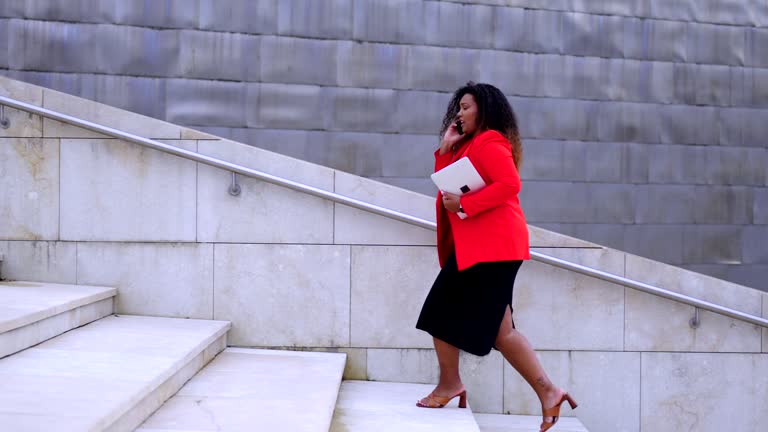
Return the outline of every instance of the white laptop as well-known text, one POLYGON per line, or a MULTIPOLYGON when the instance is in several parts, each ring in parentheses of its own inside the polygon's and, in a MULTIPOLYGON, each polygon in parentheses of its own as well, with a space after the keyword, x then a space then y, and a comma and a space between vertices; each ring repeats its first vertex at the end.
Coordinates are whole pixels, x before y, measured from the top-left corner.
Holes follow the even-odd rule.
MULTIPOLYGON (((463 195, 471 192, 475 192, 486 186, 484 181, 471 162, 468 157, 465 156, 435 173, 431 175, 431 179, 437 186, 442 191, 457 195, 463 195)), ((460 213, 459 216, 463 219, 467 216, 460 213)))

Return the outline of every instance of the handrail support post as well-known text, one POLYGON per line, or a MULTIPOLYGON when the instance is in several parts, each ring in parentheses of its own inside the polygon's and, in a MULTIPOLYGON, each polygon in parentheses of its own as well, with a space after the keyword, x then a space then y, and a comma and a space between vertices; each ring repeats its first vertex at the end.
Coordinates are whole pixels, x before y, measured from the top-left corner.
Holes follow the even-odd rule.
POLYGON ((689 324, 691 328, 695 329, 699 328, 699 327, 701 323, 699 315, 699 309, 698 307, 694 307, 694 316, 689 320, 689 324))
POLYGON ((232 172, 232 179, 231 184, 228 190, 229 194, 233 196, 239 196, 241 193, 241 188, 239 184, 237 182, 237 174, 234 172, 232 172))
POLYGON ((8 129, 10 126, 10 122, 9 118, 6 117, 5 112, 5 105, 0 105, 0 127, 3 129, 8 129))

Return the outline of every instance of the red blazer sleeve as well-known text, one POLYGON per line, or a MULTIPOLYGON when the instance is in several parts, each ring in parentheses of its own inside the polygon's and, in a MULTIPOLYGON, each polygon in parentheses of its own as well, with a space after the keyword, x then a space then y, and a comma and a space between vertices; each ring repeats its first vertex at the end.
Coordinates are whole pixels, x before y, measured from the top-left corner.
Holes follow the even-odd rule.
POLYGON ((460 200, 461 206, 469 217, 498 206, 515 197, 521 191, 521 181, 515 165, 510 145, 508 141, 502 138, 492 138, 474 151, 470 159, 486 182, 487 186, 477 192, 462 196, 460 200))
POLYGON ((435 160, 435 167, 434 172, 436 172, 450 164, 452 159, 453 153, 451 152, 447 152, 442 155, 439 154, 440 150, 439 148, 434 152, 435 160))

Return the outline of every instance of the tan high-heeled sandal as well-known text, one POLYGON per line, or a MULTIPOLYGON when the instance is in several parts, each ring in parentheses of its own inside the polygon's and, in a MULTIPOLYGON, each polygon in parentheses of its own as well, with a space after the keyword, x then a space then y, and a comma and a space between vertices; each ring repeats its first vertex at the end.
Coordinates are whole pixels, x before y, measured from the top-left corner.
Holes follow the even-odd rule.
POLYGON ((416 402, 416 406, 426 408, 442 408, 446 406, 452 399, 458 396, 459 398, 459 408, 466 408, 467 400, 467 395, 466 390, 462 390, 462 391, 451 397, 446 397, 436 396, 434 392, 430 394, 421 400, 416 402), (425 403, 421 401, 427 401, 425 403))
POLYGON ((557 422, 559 418, 560 407, 563 402, 567 401, 572 409, 575 409, 578 405, 572 397, 566 392, 562 396, 560 400, 557 404, 550 408, 544 409, 542 416, 541 432, 545 432, 554 426, 557 422), (547 422, 543 420, 547 417, 551 417, 553 418, 552 422, 547 422))

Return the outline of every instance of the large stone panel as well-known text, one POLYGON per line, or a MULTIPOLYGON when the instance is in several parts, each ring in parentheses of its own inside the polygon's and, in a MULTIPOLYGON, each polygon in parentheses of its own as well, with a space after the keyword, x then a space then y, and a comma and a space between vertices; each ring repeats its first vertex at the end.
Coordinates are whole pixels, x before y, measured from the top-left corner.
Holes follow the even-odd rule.
POLYGON ((380 246, 352 246, 351 285, 351 346, 356 347, 383 348, 432 348, 432 337, 425 332, 416 329, 415 325, 425 298, 439 270, 435 248, 433 247, 380 246))
POLYGON ((338 44, 338 56, 329 60, 338 60, 338 85, 345 87, 384 88, 407 88, 409 70, 410 48, 404 45, 373 43, 363 43, 346 41, 338 44))
MULTIPOLYGON (((119 24, 146 27, 171 28, 197 28, 199 6, 197 2, 190 3, 186 0, 174 0, 158 2, 128 2, 111 0, 96 2, 92 0, 87 2, 95 5, 97 11, 100 7, 106 9, 108 4, 114 7, 110 12, 114 14, 114 23, 119 24)), ((49 19, 58 20, 55 15, 49 19)))
POLYGON ((180 41, 179 32, 175 30, 161 30, 139 27, 104 25, 97 25, 95 30, 89 29, 92 34, 89 45, 68 45, 79 51, 81 56, 88 58, 95 58, 96 64, 96 70, 86 70, 119 75, 155 76, 170 77, 179 76, 180 72, 179 54, 180 50, 180 41), (82 46, 94 46, 96 55, 89 51, 81 49, 82 46), (115 55, 116 51, 122 54, 115 55))
POLYGON ((255 34, 272 34, 276 33, 278 25, 277 15, 278 11, 277 4, 279 0, 262 0, 258 1, 246 0, 230 0, 223 2, 216 0, 199 0, 199 25, 201 29, 208 30, 228 31, 255 34))
POLYGON ((593 101, 566 99, 532 98, 522 98, 512 97, 510 101, 517 113, 522 137, 587 141, 598 141, 599 135, 599 127, 602 121, 601 111, 608 108, 616 110, 618 104, 612 103, 600 103, 593 101))
MULTIPOLYGON (((181 129, 176 125, 137 114, 131 113, 112 107, 51 90, 45 89, 44 94, 44 107, 53 111, 64 112, 68 115, 122 131, 153 139, 180 139, 181 129)), ((43 122, 45 136, 59 138, 105 138, 103 136, 79 127, 73 126, 45 118, 43 122)))
MULTIPOLYGON (((683 263, 683 232, 682 225, 674 224, 636 224, 624 226, 623 241, 607 245, 662 262, 675 265, 683 263)), ((595 231, 604 230, 603 225, 595 226, 595 231)))
MULTIPOLYGON (((234 33, 210 32, 182 30, 179 37, 180 53, 179 51, 180 75, 186 78, 203 78, 217 80, 258 81, 260 76, 259 66, 263 63, 268 63, 270 60, 260 61, 259 46, 261 42, 258 37, 234 33)), ((210 102, 212 98, 209 94, 205 102, 210 102)))
MULTIPOLYGON (((335 204, 334 223, 334 243, 339 244, 410 245, 435 245, 436 235, 433 230, 417 227, 385 217, 339 204, 335 204)), ((337 171, 335 179, 335 192, 344 196, 430 221, 435 221, 435 203, 434 198, 403 190, 367 179, 337 171)))
MULTIPOLYGON (((368 349, 368 365, 369 379, 375 381, 405 382, 433 384, 439 381, 439 369, 437 359, 434 350, 418 349, 368 349)), ((461 377, 467 391, 468 401, 473 412, 481 412, 498 413, 503 411, 503 365, 504 359, 498 351, 493 351, 488 356, 480 357, 462 352, 460 359, 460 371, 461 377)))
POLYGON ((114 13, 113 2, 99 1, 84 1, 76 3, 59 0, 9 0, 4 2, 0 9, 2 12, 2 16, 43 20, 60 21, 103 22, 109 22, 114 13))
POLYGON ((78 90, 63 88, 56 88, 45 78, 52 77, 48 74, 41 74, 44 80, 41 85, 72 94, 77 94, 88 99, 113 107, 126 110, 156 119, 164 119, 166 114, 166 79, 92 74, 55 74, 53 79, 60 78, 56 81, 66 81, 71 77, 75 78, 75 84, 78 90))
POLYGON ((254 62, 255 66, 260 68, 262 81, 269 83, 311 84, 320 85, 337 85, 337 61, 339 54, 339 47, 344 46, 345 42, 287 37, 265 36, 261 38, 261 48, 260 58, 254 62))
MULTIPOLYGON (((623 329, 624 315, 624 288, 620 286, 535 261, 529 261, 524 263, 518 275, 513 295, 514 319, 518 330, 525 334, 536 349, 575 350, 622 350, 624 343, 623 329), (548 311, 547 325, 541 326, 541 310, 548 311)), ((622 276, 624 268, 624 254, 606 249, 537 249, 537 252, 622 276)))
POLYGON ((373 381, 400 382, 431 384, 439 382, 439 367, 434 349, 376 349, 370 348, 368 352, 367 361, 368 379, 373 381))
POLYGON ((320 2, 313 0, 280 0, 278 4, 278 23, 277 30, 280 35, 288 35, 330 39, 348 39, 352 37, 353 19, 353 0, 332 0, 320 2))
MULTIPOLYGON (((653 155, 653 163, 648 164, 649 182, 654 184, 651 188, 661 188, 678 184, 686 185, 699 184, 708 184, 712 169, 709 163, 712 153, 720 150, 715 147, 676 145, 654 145, 649 147, 653 155)), ((655 209, 645 209, 650 212, 655 209)))
POLYGON ((684 242, 683 258, 685 263, 729 263, 733 264, 742 262, 741 234, 742 226, 734 225, 685 225, 683 229, 684 242))
POLYGON ((606 15, 594 15, 578 13, 563 13, 562 17, 563 53, 581 56, 589 56, 609 58, 621 58, 623 54, 624 41, 625 37, 626 18, 606 15))
MULTIPOLYGON (((129 111, 153 118, 164 118, 166 110, 165 105, 165 79, 95 74, 83 74, 55 73, 24 71, 8 71, 8 76, 25 82, 24 86, 32 90, 36 88, 25 83, 29 83, 57 91, 80 96, 99 103, 129 111)), ((37 88, 40 95, 39 101, 35 105, 42 105, 42 89, 37 88)))
MULTIPOLYGON (((572 410, 564 403, 561 410, 561 416, 577 416, 589 431, 617 430, 626 431, 640 431, 641 387, 641 353, 620 352, 540 351, 537 354, 545 371, 553 383, 567 391, 580 404, 576 412, 572 410)), ((504 370, 504 413, 541 416, 541 404, 532 389, 511 366, 505 363, 504 370)))
POLYGON ((322 110, 329 110, 333 118, 329 128, 335 130, 356 131, 397 132, 395 119, 398 103, 398 91, 385 89, 335 88, 329 91, 329 106, 322 106, 322 110))
POLYGON ((425 10, 426 1, 421 0, 355 0, 354 5, 354 16, 353 39, 357 40, 376 41, 411 44, 424 44, 426 37, 424 30, 425 10))
POLYGON ((41 70, 71 72, 109 72, 104 63, 100 64, 100 56, 94 54, 93 50, 84 50, 79 47, 90 46, 100 50, 105 41, 100 44, 95 43, 99 27, 94 25, 43 21, 19 20, 9 20, 8 29, 9 38, 7 39, 8 63, 12 69, 25 70, 41 70))
MULTIPOLYGON (((7 41, 11 38, 10 33, 10 20, 4 19, 0 19, 0 37, 2 37, 2 40, 7 41)), ((7 44, 2 48, 0 48, 0 68, 6 69, 9 68, 9 44, 5 43, 7 44)))
MULTIPOLYGON (((597 104, 598 114, 595 116, 598 130, 596 140, 611 142, 631 142, 654 143, 660 142, 659 124, 661 119, 660 105, 639 103, 626 103, 605 102, 597 104)), ((575 137, 570 137, 569 139, 575 139, 575 137)))
MULTIPOLYGON (((565 180, 564 171, 566 168, 563 157, 564 153, 564 147, 571 144, 571 142, 555 140, 541 140, 531 139, 523 142, 524 153, 524 157, 522 165, 519 171, 523 182, 530 180, 565 180)), ((571 167, 570 160, 567 167, 571 167)))
POLYGON ((219 244, 215 246, 214 291, 214 319, 231 321, 233 326, 229 334, 229 344, 237 346, 321 346, 336 347, 349 346, 350 316, 350 251, 348 246, 317 245, 219 244))
MULTIPOLYGON (((694 315, 694 307, 627 288, 626 305, 626 350, 649 351, 708 351, 731 352, 760 352, 760 327, 708 311, 700 311, 701 326, 696 329, 690 328, 689 321, 694 315)), ((627 255, 627 278, 641 280, 647 284, 754 315, 759 315, 761 292, 632 255, 627 255)))
MULTIPOLYGON (((570 141, 563 141, 563 158, 561 162, 563 173, 561 180, 582 181, 604 183, 622 183, 622 167, 624 148, 623 144, 570 141)), ((605 189, 606 185, 599 186, 605 189)))
POLYGON ((10 123, 7 129, 0 127, 0 139, 5 138, 39 138, 43 136, 43 118, 37 115, 7 107, 3 107, 4 119, 10 123))
POLYGON ((203 80, 174 79, 167 82, 166 107, 166 118, 169 122, 187 125, 195 125, 204 124, 214 126, 220 126, 241 127, 246 125, 246 107, 255 103, 248 99, 246 83, 203 80))
POLYGON ((745 30, 746 32, 746 65, 757 68, 764 68, 768 67, 768 29, 764 28, 749 28, 745 30))
POLYGON ((652 146, 645 144, 628 143, 624 154, 623 167, 623 179, 625 183, 632 184, 641 184, 648 183, 650 179, 649 172, 651 160, 652 146))
POLYGON ((25 240, 54 240, 59 238, 59 217, 60 189, 59 176, 60 154, 59 141, 51 139, 13 138, 0 138, 0 221, 0 239, 25 240))
POLYGON ((768 180, 768 171, 766 167, 768 163, 768 149, 764 148, 732 147, 720 147, 716 148, 707 148, 707 169, 705 170, 708 182, 717 185, 743 185, 759 187, 765 185, 768 180))
POLYGON ((560 96, 564 81, 557 81, 556 85, 550 86, 554 81, 548 78, 554 73, 547 62, 551 57, 555 61, 561 61, 562 57, 511 52, 499 50, 480 50, 478 62, 483 66, 478 70, 477 81, 493 84, 501 90, 504 94, 522 96, 535 96, 544 91, 550 90, 559 94, 560 96))
POLYGON ((717 224, 748 225, 752 222, 753 199, 752 188, 738 186, 732 187, 706 186, 695 186, 694 191, 694 212, 692 221, 697 224, 717 224))
POLYGON ((400 91, 398 94, 398 106, 396 114, 396 122, 399 133, 405 133, 426 134, 434 141, 436 150, 440 138, 439 135, 441 125, 449 103, 453 95, 444 93, 413 91, 400 91))
POLYGON ((675 432, 685 430, 694 430, 702 432, 733 430, 757 432, 765 429, 760 414, 768 404, 768 389, 765 378, 768 374, 768 356, 751 354, 681 353, 642 353, 641 429, 662 432, 675 432), (727 415, 723 408, 728 406, 727 415))
POLYGON ((522 206, 529 220, 539 222, 594 223, 632 223, 634 219, 635 207, 632 186, 620 184, 599 183, 595 184, 545 181, 535 181, 531 180, 524 183, 520 196, 522 206), (571 204, 563 206, 564 201, 571 204), (545 195, 548 199, 541 199, 545 195))
POLYGON ((426 46, 410 46, 410 73, 407 88, 423 90, 452 91, 462 86, 468 81, 480 75, 481 66, 479 62, 480 51, 473 49, 426 46), (447 67, 435 67, 435 65, 458 65, 447 67))
POLYGON ((247 106, 247 126, 252 127, 296 129, 324 129, 331 120, 332 111, 329 105, 334 91, 332 88, 325 88, 317 86, 276 84, 248 84, 247 106))
MULTIPOLYGON (((626 79, 624 69, 624 61, 611 60, 592 57, 575 56, 571 55, 566 56, 542 54, 540 55, 532 55, 536 62, 531 78, 535 84, 531 87, 535 92, 534 96, 561 98, 569 98, 593 100, 614 100, 624 98, 626 84, 622 83, 626 79), (569 76, 566 80, 562 79, 563 76, 569 76)), ((523 53, 519 56, 531 56, 523 53)), ((519 66, 525 68, 525 63, 519 66)))
POLYGON ((688 29, 687 23, 681 21, 628 18, 625 22, 625 29, 628 33, 625 37, 624 53, 625 57, 644 60, 653 60, 669 62, 682 62, 686 60, 687 33, 688 29))
POLYGON ((426 44, 453 47, 482 48, 492 47, 493 41, 493 15, 496 9, 491 7, 481 5, 463 4, 435 1, 424 1, 425 16, 429 18, 424 21, 424 32, 426 36, 426 44))
POLYGON ((119 289, 116 299, 116 313, 127 314, 200 319, 214 319, 213 308, 213 245, 207 244, 160 243, 112 243, 85 242, 77 244, 77 284, 109 286, 119 289))
POLYGON ((0 255, 2 255, 2 278, 8 280, 26 280, 30 281, 72 284, 76 284, 76 244, 71 242, 23 241, 0 241, 0 255))
POLYGON ((742 27, 689 23, 689 36, 687 40, 687 61, 694 63, 702 63, 728 65, 745 65, 745 49, 746 29, 742 27))
MULTIPOLYGON (((201 164, 198 168, 198 196, 197 237, 199 241, 265 243, 333 243, 333 203, 327 200, 251 178, 237 176, 242 193, 238 196, 231 196, 228 192, 231 182, 231 173, 201 164)), ((201 153, 219 159, 326 190, 333 190, 333 170, 284 157, 241 144, 225 141, 205 141, 199 143, 201 153)))
MULTIPOLYGON (((719 109, 708 107, 696 107, 681 105, 663 105, 654 107, 659 112, 658 126, 661 143, 672 144, 713 145, 718 144, 719 130, 719 123, 718 119, 719 109)), ((652 123, 646 123, 645 127, 652 123)))
POLYGON ((768 188, 756 188, 754 191, 753 216, 753 224, 760 224, 764 225, 768 224, 768 188))
MULTIPOLYGON (((61 147, 61 239, 80 241, 194 241, 196 218, 196 164, 191 161, 141 146, 116 140, 103 140, 63 139, 61 147)), ((168 144, 192 151, 196 151, 196 143, 192 141, 173 141, 168 144)))
POLYGON ((768 264, 768 249, 765 243, 768 238, 768 226, 764 225, 751 225, 743 227, 742 235, 742 262, 746 264, 768 264))
POLYGON ((696 198, 693 194, 695 190, 694 186, 678 185, 652 185, 634 185, 636 202, 635 211, 635 222, 642 224, 684 224, 692 221, 696 214, 696 198))
POLYGON ((765 110, 755 109, 736 108, 728 109, 720 109, 719 116, 720 129, 719 132, 719 144, 726 146, 740 146, 768 148, 768 122, 764 122, 765 110))
POLYGON ((495 24, 494 47, 498 49, 511 50, 525 52, 550 53, 561 53, 563 49, 563 13, 559 11, 530 9, 497 8, 495 15, 495 24))
POLYGON ((681 0, 673 2, 662 0, 649 0, 650 11, 651 17, 680 21, 691 21, 694 15, 694 11, 696 7, 694 0, 681 0))

